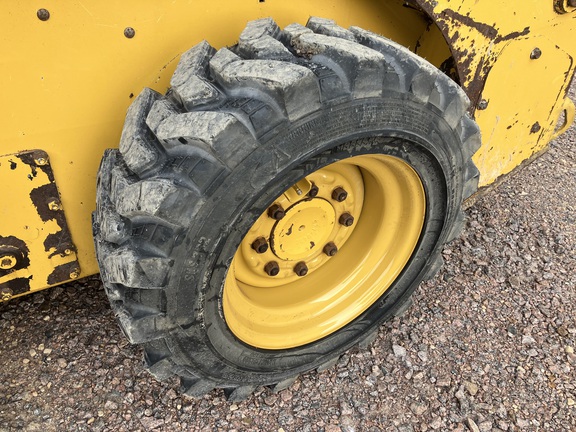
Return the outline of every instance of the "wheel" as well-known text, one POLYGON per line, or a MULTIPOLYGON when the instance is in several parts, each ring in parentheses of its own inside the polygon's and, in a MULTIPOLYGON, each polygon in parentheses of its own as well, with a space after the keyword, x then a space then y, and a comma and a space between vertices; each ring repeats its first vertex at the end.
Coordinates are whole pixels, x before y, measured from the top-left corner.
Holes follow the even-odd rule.
POLYGON ((459 87, 427 62, 389 40, 355 27, 346 30, 327 20, 312 17, 306 27, 294 23, 281 31, 270 18, 249 23, 234 48, 215 50, 204 41, 183 55, 165 97, 145 88, 129 109, 119 149, 106 151, 100 168, 94 230, 97 253, 105 288, 120 325, 131 342, 143 344, 148 370, 160 379, 180 375, 184 393, 194 397, 221 387, 233 401, 248 396, 259 384, 284 389, 303 371, 326 368, 343 352, 374 337, 379 325, 404 309, 413 291, 424 278, 432 276, 441 264, 440 248, 457 235, 462 224, 461 201, 476 190, 478 173, 470 158, 479 146, 479 129, 466 113, 469 101, 459 87))

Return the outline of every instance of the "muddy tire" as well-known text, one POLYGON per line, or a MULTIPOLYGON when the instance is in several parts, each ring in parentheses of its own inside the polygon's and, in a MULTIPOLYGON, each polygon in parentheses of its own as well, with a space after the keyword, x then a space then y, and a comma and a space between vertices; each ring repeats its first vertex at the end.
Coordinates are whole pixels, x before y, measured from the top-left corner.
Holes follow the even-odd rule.
POLYGON ((312 18, 306 27, 295 24, 281 30, 269 19, 250 22, 234 48, 216 50, 203 41, 182 56, 166 96, 145 88, 129 109, 119 149, 106 151, 100 168, 94 227, 97 255, 105 288, 123 331, 132 343, 143 344, 147 369, 159 379, 179 375, 184 393, 194 397, 221 387, 233 401, 247 397, 258 385, 269 385, 278 390, 289 386, 302 371, 328 368, 346 349, 371 342, 382 322, 404 311, 414 289, 441 266, 440 248, 458 234, 462 224, 461 202, 477 188, 478 172, 470 159, 480 144, 478 128, 466 113, 469 102, 459 87, 427 62, 389 40, 357 28, 344 29, 327 20, 312 18), (338 268, 346 275, 360 271, 367 283, 342 284, 343 276, 332 276, 338 268), (309 306, 328 294, 327 313, 309 306), (308 235, 294 240, 290 235, 295 224, 308 235), (273 205, 281 207, 283 214, 274 213, 273 205), (309 251, 302 248, 303 242, 310 242, 309 251))

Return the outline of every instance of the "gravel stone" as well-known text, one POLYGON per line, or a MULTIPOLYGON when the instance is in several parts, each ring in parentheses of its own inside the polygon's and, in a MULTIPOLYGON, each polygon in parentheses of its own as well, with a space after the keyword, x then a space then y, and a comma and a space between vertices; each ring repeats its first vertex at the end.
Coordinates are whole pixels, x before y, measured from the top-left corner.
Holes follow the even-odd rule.
POLYGON ((143 369, 141 348, 129 344, 119 329, 98 277, 89 278, 0 304, 0 432, 33 431, 51 432, 72 431, 122 432, 143 431, 334 431, 362 431, 421 432, 425 431, 498 432, 576 431, 576 273, 576 126, 565 135, 552 144, 549 151, 468 204, 467 221, 462 234, 447 247, 440 274, 420 286, 414 296, 414 305, 401 317, 384 324, 368 351, 354 348, 340 358, 335 366, 321 373, 314 371, 302 374, 290 386, 276 394, 269 388, 259 388, 247 400, 233 404, 226 402, 223 391, 214 391, 196 400, 178 394, 179 380, 172 378, 159 383, 143 369))

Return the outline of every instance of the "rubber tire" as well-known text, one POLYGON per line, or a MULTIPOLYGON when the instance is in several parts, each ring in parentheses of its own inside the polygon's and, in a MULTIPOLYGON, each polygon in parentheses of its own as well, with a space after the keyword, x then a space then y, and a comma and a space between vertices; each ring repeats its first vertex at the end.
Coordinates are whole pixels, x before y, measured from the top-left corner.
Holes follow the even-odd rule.
POLYGON ((165 97, 147 88, 138 96, 128 111, 119 150, 106 150, 99 172, 94 230, 97 255, 105 288, 123 331, 132 343, 143 344, 147 369, 159 379, 180 375, 183 393, 196 397, 219 387, 234 401, 247 397, 258 385, 271 385, 280 391, 306 370, 329 368, 346 349, 372 340, 382 322, 402 312, 419 282, 435 273, 441 264, 440 248, 459 233, 463 220, 460 203, 477 189, 478 172, 470 158, 480 145, 479 129, 466 112, 470 101, 456 84, 424 60, 399 45, 359 28, 343 29, 327 19, 311 18, 306 27, 294 24, 281 31, 270 18, 249 23, 235 47, 216 51, 204 41, 183 55, 165 97), (361 154, 388 154, 408 162, 420 176, 426 192, 427 213, 422 236, 406 268, 382 298, 346 327, 316 342, 288 350, 261 350, 242 343, 227 328, 221 308, 222 287, 228 266, 244 234, 279 194, 305 175, 338 160, 361 154))

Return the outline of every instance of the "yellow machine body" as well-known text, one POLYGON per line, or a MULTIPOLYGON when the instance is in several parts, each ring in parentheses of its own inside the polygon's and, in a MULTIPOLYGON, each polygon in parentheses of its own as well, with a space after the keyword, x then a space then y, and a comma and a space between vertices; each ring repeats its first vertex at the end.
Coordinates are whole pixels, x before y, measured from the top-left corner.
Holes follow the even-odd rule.
POLYGON ((344 27, 356 25, 388 37, 425 58, 458 81, 472 100, 470 112, 481 127, 483 146, 474 158, 481 173, 480 186, 487 186, 546 148, 549 141, 569 127, 574 117, 574 106, 565 95, 574 72, 576 21, 575 0, 531 0, 526 2, 454 0, 304 0, 139 1, 70 1, 65 3, 50 0, 7 4, 0 18, 0 82, 2 86, 0 112, 0 177, 2 204, 0 212, 0 300, 5 300, 98 272, 92 239, 91 214, 94 209, 96 173, 104 149, 117 146, 127 107, 144 86, 164 93, 182 52, 204 39, 215 47, 233 45, 248 20, 271 16, 281 27, 293 22, 305 24, 310 15, 331 18, 344 27))

